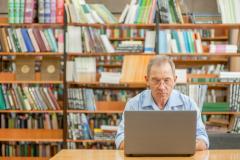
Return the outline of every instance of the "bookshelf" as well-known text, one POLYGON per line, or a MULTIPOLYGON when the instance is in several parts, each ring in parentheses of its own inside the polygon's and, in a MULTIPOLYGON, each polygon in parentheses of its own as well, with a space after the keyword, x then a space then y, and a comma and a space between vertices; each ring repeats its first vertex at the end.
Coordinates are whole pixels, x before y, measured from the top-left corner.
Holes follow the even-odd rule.
MULTIPOLYGON (((0 38, 1 50, 0 48, 1 66, 0 77, 1 91, 5 90, 1 87, 6 86, 4 101, 12 99, 10 104, 6 104, 4 109, 2 105, 0 110, 1 122, 0 136, 1 152, 0 159, 9 160, 27 159, 32 160, 36 159, 46 160, 58 152, 63 146, 64 139, 63 138, 63 91, 64 77, 62 68, 65 67, 61 64, 64 54, 64 38, 64 23, 40 23, 36 22, 26 23, 9 23, 7 18, 0 18, 0 26, 2 33, 5 32, 10 40, 7 44, 3 44, 5 37, 1 34, 0 38), (23 57, 30 57, 35 60, 33 62, 33 69, 28 63, 28 59, 22 62, 22 63, 34 71, 31 78, 24 78, 24 76, 29 76, 29 72, 25 75, 16 71, 18 61, 23 57), (25 46, 27 50, 24 50, 23 46, 25 46), (14 34, 19 31, 20 34, 14 34), (20 50, 16 48, 19 45, 20 50), (22 75, 23 79, 18 77, 22 75), (8 69, 10 66, 14 68, 8 69), (46 67, 46 72, 43 68, 46 67), (25 30, 25 36, 23 33, 25 30), (39 34, 37 37, 37 31, 39 34)), ((12 1, 7 2, 11 3, 12 1)))
MULTIPOLYGON (((69 138, 69 133, 71 129, 68 120, 69 115, 78 116, 86 115, 87 118, 93 127, 93 121, 105 121, 101 119, 113 119, 115 126, 119 122, 119 118, 124 108, 127 99, 135 95, 140 91, 146 89, 146 85, 143 81, 121 82, 117 84, 112 84, 100 82, 100 76, 99 72, 106 71, 121 72, 124 64, 124 58, 128 56, 152 56, 157 55, 155 51, 148 53, 144 53, 144 49, 140 52, 115 52, 111 53, 103 52, 86 52, 83 44, 82 51, 71 52, 67 50, 68 42, 67 41, 68 27, 72 26, 80 28, 93 28, 99 30, 104 33, 108 30, 112 30, 116 29, 123 30, 147 30, 156 31, 156 24, 132 24, 110 23, 99 24, 97 23, 83 23, 69 22, 66 15, 64 23, 35 23, 9 24, 6 19, 0 19, 0 28, 35 28, 40 30, 45 29, 63 29, 62 51, 20 52, 0 52, 0 57, 30 56, 36 58, 37 63, 42 63, 46 61, 35 57, 59 57, 58 61, 62 62, 60 80, 41 80, 41 75, 39 72, 34 74, 34 80, 16 80, 16 74, 12 72, 0 72, 0 84, 7 85, 22 85, 26 84, 35 86, 36 85, 44 86, 48 84, 52 86, 61 86, 59 93, 60 99, 56 102, 60 105, 60 109, 56 110, 47 109, 43 110, 31 109, 33 110, 18 110, 16 109, 0 110, 1 115, 17 114, 21 115, 50 114, 54 114, 61 115, 62 127, 59 129, 0 129, 0 141, 5 142, 9 141, 40 142, 52 143, 56 142, 60 144, 60 148, 74 148, 68 143, 76 143, 76 148, 87 148, 92 147, 84 144, 94 144, 92 148, 108 148, 105 146, 98 146, 97 144, 111 144, 107 147, 114 148, 114 140, 95 139, 88 137, 84 139, 80 138, 69 138), (75 108, 69 108, 69 94, 68 90, 73 88, 78 89, 92 89, 94 96, 99 95, 103 97, 106 96, 115 97, 117 92, 125 91, 123 100, 114 100, 108 99, 95 101, 95 110, 91 110, 75 108), (93 76, 96 80, 86 81, 81 81, 67 80, 68 73, 67 66, 67 61, 73 61, 77 58, 86 58, 88 57, 96 59, 96 72, 93 76), (106 90, 108 96, 104 95, 106 90), (101 90, 99 93, 93 92, 101 90), (110 114, 114 116, 109 118, 110 114), (93 119, 97 116, 99 119, 93 119), (8 138, 10 134, 12 138, 8 138)), ((226 52, 210 53, 208 47, 203 46, 203 53, 194 52, 188 53, 183 52, 175 53, 161 53, 173 58, 177 68, 195 68, 203 66, 220 64, 225 66, 229 66, 229 60, 240 56, 239 51, 236 53, 226 52)), ((201 42, 206 41, 207 43, 216 42, 227 42, 229 39, 228 31, 240 28, 240 24, 199 24, 186 23, 182 24, 160 24, 159 29, 164 30, 199 30, 208 29, 219 30, 225 33, 211 37, 202 37, 201 42)), ((215 90, 228 92, 230 85, 239 85, 240 82, 232 82, 210 81, 205 79, 211 79, 218 78, 218 74, 206 73, 189 73, 187 76, 187 81, 185 85, 207 85, 209 90, 215 90), (203 79, 206 81, 193 81, 193 79, 203 79)), ((145 36, 134 35, 132 36, 113 37, 109 36, 108 39, 111 45, 117 42, 128 41, 139 41, 144 44, 147 41, 145 36)), ((239 111, 235 112, 229 111, 221 111, 207 112, 201 114, 206 117, 214 115, 220 115, 228 116, 228 120, 229 118, 240 115, 239 111)), ((15 59, 2 59, 1 63, 12 63, 15 59)), ((90 48, 94 48, 94 42, 91 42, 90 48)), ((34 159, 34 157, 30 156, 23 158, 30 159, 34 159)), ((35 159, 46 159, 42 156, 35 159)), ((13 157, 13 159, 20 159, 21 157, 13 157)), ((223 96, 225 102, 227 96, 223 96)), ((81 127, 77 122, 76 126, 81 127)), ((81 36, 85 38, 82 32, 81 36)), ((94 131, 94 127, 90 129, 94 131)), ((74 41, 69 42, 74 44, 74 41)), ((230 125, 228 122, 226 125, 230 125)), ((4 159, 6 157, 0 157, 4 159)))

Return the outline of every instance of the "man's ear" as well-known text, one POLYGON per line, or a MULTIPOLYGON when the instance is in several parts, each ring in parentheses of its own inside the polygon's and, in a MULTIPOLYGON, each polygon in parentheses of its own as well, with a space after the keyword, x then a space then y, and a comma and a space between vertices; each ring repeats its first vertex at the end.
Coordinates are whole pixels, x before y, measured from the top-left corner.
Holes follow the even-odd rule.
POLYGON ((147 86, 149 86, 149 77, 148 76, 144 76, 147 86))
POLYGON ((175 75, 174 79, 175 85, 178 77, 177 76, 177 75, 175 75))

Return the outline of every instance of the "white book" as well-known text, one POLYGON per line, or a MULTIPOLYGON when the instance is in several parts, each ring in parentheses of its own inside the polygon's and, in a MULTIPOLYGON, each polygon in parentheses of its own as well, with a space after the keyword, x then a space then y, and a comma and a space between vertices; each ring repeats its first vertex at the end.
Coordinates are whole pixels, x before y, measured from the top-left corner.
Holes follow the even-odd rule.
POLYGON ((73 81, 74 67, 74 61, 67 61, 66 68, 66 81, 68 82, 72 82, 73 81))
POLYGON ((8 33, 10 40, 11 45, 14 53, 15 52, 17 51, 16 48, 12 35, 13 34, 10 28, 7 28, 8 33))
POLYGON ((171 39, 171 44, 170 42, 171 48, 172 53, 179 53, 177 45, 176 39, 171 39))
POLYGON ((124 9, 119 19, 119 23, 123 23, 126 17, 128 12, 129 12, 129 4, 127 4, 124 9))
POLYGON ((118 127, 119 126, 107 125, 102 125, 100 126, 101 130, 110 131, 117 131, 118 127))
POLYGON ((147 53, 153 53, 155 48, 156 33, 156 32, 151 30, 147 30, 146 33, 144 45, 144 52, 147 53))
POLYGON ((96 11, 92 10, 91 9, 91 14, 95 22, 102 24, 104 24, 104 22, 100 16, 98 15, 96 11))
POLYGON ((72 26, 68 26, 68 30, 67 43, 67 52, 76 53, 81 53, 83 51, 82 48, 82 42, 81 27, 72 26))
POLYGON ((119 72, 101 72, 100 83, 105 83, 114 84, 118 84, 120 83, 121 73, 119 72))
POLYGON ((187 83, 187 70, 185 69, 176 69, 175 72, 177 77, 177 81, 175 82, 180 83, 187 83))
POLYGON ((103 42, 104 46, 107 51, 107 53, 114 53, 115 51, 115 50, 111 44, 107 36, 108 35, 102 35, 100 36, 103 42))
POLYGON ((25 44, 24 40, 21 33, 21 29, 19 28, 16 29, 17 38, 18 38, 21 49, 22 52, 27 52, 27 48, 25 44))

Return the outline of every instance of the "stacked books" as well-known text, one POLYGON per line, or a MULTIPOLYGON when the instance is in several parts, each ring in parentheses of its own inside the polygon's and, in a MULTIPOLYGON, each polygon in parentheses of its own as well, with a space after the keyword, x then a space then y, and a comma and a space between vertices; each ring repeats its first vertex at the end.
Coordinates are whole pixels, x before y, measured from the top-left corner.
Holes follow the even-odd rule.
POLYGON ((149 24, 154 23, 154 22, 156 18, 156 11, 159 10, 160 23, 183 23, 183 19, 182 14, 180 8, 180 4, 178 0, 138 0, 140 1, 135 0, 131 0, 130 4, 127 4, 124 9, 120 17, 119 22, 119 23, 136 24, 149 24))
POLYGON ((63 23, 64 21, 64 0, 9 0, 8 3, 8 11, 9 23, 63 23))
POLYGON ((68 23, 102 23, 100 24, 109 23, 116 23, 117 21, 116 19, 106 7, 102 4, 90 4, 90 5, 85 2, 85 0, 72 0, 72 2, 71 2, 68 0, 67 0, 65 4, 65 11, 66 9, 68 23))
POLYGON ((122 41, 117 45, 116 50, 116 52, 142 52, 143 50, 143 42, 141 41, 122 41))

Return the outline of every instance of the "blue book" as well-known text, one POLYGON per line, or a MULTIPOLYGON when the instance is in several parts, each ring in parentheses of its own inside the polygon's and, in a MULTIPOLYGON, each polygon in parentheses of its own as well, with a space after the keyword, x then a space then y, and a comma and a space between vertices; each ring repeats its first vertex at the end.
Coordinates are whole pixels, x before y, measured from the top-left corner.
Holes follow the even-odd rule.
POLYGON ((188 43, 188 37, 187 32, 189 31, 183 31, 182 34, 183 32, 184 42, 186 50, 187 53, 191 53, 189 41, 188 43))
POLYGON ((175 31, 172 31, 172 38, 176 40, 177 46, 178 51, 181 53, 182 51, 180 46, 180 42, 177 31, 173 30, 175 31))
POLYGON ((168 47, 167 40, 167 36, 166 31, 160 30, 159 33, 159 53, 167 53, 168 52, 167 45, 168 47))
POLYGON ((54 36, 53 30, 50 28, 48 29, 47 29, 50 40, 54 51, 55 52, 59 51, 58 50, 58 48, 56 40, 54 36))
POLYGON ((29 52, 35 52, 35 51, 32 44, 31 40, 28 34, 28 32, 26 28, 22 28, 21 31, 24 41, 26 45, 28 53, 29 52))

